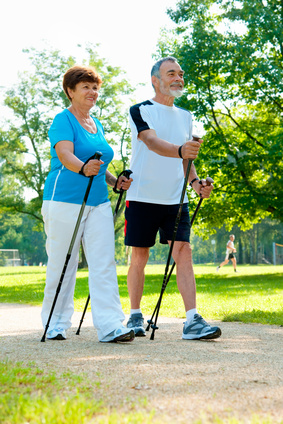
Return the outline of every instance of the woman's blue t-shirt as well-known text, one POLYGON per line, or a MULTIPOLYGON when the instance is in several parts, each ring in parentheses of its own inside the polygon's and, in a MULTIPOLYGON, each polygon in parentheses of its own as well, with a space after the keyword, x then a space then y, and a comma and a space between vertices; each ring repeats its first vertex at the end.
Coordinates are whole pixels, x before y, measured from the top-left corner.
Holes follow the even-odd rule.
POLYGON ((108 201, 108 193, 105 175, 108 166, 114 155, 113 150, 107 142, 104 136, 104 131, 100 122, 95 118, 93 118, 97 128, 97 133, 93 134, 84 129, 73 114, 67 108, 60 113, 56 115, 48 133, 51 145, 51 169, 46 180, 44 189, 43 200, 51 200, 69 203, 82 204, 89 180, 89 178, 69 170, 61 163, 56 153, 55 146, 59 141, 66 140, 73 142, 74 146, 74 155, 84 162, 92 156, 98 151, 102 153, 101 159, 104 163, 100 168, 99 174, 93 178, 93 181, 86 205, 97 206, 108 201))

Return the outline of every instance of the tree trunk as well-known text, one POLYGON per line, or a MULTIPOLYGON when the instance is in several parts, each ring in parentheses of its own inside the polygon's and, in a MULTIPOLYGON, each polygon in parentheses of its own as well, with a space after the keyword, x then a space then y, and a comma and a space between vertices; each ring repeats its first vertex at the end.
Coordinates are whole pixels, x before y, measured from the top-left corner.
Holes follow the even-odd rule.
POLYGON ((80 257, 78 267, 80 269, 87 268, 88 266, 85 254, 82 243, 81 245, 80 250, 80 257))

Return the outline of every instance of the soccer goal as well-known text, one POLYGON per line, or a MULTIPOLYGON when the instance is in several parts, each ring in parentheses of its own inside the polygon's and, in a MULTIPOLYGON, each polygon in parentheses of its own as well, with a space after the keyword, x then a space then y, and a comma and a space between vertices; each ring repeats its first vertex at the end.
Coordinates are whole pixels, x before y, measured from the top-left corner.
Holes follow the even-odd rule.
POLYGON ((274 265, 278 265, 283 264, 283 245, 273 242, 273 263, 274 265))
POLYGON ((21 260, 19 256, 19 250, 17 249, 0 249, 0 266, 20 266, 21 264, 21 260))

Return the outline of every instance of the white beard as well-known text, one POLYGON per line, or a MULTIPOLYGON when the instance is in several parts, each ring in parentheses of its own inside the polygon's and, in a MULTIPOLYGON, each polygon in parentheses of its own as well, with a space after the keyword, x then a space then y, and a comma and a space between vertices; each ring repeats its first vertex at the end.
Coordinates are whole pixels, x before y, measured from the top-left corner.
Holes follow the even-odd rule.
POLYGON ((179 89, 181 90, 170 90, 171 97, 172 96, 176 98, 181 97, 183 94, 183 90, 179 89))

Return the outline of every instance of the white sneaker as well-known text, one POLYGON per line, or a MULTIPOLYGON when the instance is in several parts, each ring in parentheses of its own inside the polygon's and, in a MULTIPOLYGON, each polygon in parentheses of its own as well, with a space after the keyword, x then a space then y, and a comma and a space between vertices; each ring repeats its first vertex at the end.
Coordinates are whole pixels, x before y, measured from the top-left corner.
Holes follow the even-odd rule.
POLYGON ((66 340, 66 332, 63 328, 59 327, 58 328, 51 330, 48 332, 47 333, 47 339, 52 340, 66 340))
POLYGON ((123 326, 122 326, 117 329, 113 331, 103 338, 100 342, 129 342, 135 339, 135 333, 133 329, 129 329, 123 326))
POLYGON ((216 271, 219 272, 220 266, 217 266, 216 271))

